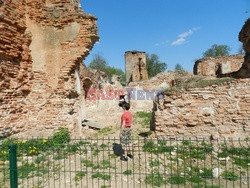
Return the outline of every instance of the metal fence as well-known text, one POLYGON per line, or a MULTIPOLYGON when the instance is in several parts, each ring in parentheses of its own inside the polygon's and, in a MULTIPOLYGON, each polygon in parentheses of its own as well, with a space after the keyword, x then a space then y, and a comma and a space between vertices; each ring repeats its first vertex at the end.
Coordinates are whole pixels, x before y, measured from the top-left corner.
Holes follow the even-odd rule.
POLYGON ((117 139, 104 138, 100 139, 70 139, 61 137, 59 141, 53 138, 49 139, 6 139, 0 141, 0 188, 14 187, 37 188, 41 187, 58 188, 90 187, 104 188, 129 187, 133 188, 142 187, 190 187, 199 188, 240 187, 245 188, 250 187, 250 182, 249 169, 250 163, 249 140, 222 140, 188 139, 176 139, 160 138, 152 139, 146 138, 133 140, 133 157, 125 161, 120 160, 120 156, 115 154, 114 149, 118 146, 120 141, 117 139))

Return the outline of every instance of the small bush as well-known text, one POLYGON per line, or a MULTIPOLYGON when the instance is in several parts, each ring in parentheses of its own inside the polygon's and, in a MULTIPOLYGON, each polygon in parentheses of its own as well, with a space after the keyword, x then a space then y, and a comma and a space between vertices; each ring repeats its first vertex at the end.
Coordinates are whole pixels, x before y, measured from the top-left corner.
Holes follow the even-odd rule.
POLYGON ((70 137, 69 130, 65 128, 59 128, 57 132, 54 133, 51 139, 53 140, 53 144, 56 145, 60 145, 64 144, 69 143, 70 139, 70 137))

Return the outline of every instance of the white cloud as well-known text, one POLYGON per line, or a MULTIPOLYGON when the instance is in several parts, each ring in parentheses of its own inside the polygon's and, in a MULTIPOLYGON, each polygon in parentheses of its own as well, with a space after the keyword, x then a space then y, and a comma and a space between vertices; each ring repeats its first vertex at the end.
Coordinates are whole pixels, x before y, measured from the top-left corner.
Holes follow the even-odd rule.
POLYGON ((193 34, 195 30, 196 31, 200 29, 199 27, 195 27, 195 28, 190 29, 187 31, 178 35, 178 39, 172 42, 171 45, 174 46, 183 44, 187 41, 186 38, 187 37, 193 34))
POLYGON ((188 31, 183 33, 178 36, 180 38, 185 38, 193 33, 193 31, 191 29, 189 30, 188 31))
POLYGON ((180 38, 170 44, 173 46, 180 45, 186 42, 186 39, 184 38, 180 38))

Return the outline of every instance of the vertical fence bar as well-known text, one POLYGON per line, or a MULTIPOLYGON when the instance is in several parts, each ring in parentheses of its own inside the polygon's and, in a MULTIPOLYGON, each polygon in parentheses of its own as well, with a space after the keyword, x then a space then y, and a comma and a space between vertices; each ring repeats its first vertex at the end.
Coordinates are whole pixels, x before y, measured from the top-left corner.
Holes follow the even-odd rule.
POLYGON ((13 188, 18 188, 18 184, 17 169, 17 148, 16 144, 14 144, 9 147, 9 156, 10 164, 9 162, 10 170, 10 187, 13 188))

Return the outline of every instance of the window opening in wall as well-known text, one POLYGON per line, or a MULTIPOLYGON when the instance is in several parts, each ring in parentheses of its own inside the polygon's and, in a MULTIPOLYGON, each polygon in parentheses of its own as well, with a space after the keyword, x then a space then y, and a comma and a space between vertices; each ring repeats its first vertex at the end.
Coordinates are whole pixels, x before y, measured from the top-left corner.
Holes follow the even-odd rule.
POLYGON ((3 99, 0 99, 0 108, 3 104, 3 99))
POLYGON ((142 73, 141 62, 142 58, 139 58, 139 69, 140 81, 142 78, 142 73))
POLYGON ((85 78, 85 80, 83 82, 83 86, 85 98, 86 100, 88 93, 88 91, 91 87, 92 83, 91 79, 87 78, 85 78))

